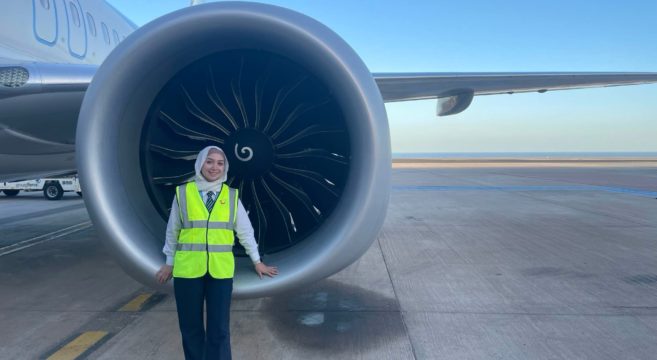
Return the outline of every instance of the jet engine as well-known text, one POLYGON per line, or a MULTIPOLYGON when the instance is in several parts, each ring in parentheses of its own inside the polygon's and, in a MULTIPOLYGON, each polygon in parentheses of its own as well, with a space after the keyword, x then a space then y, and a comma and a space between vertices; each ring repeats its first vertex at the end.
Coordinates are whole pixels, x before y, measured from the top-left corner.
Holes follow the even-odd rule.
POLYGON ((382 226, 388 204, 390 184, 390 136, 383 100, 368 68, 344 40, 322 24, 299 13, 270 5, 241 3, 214 3, 191 7, 161 17, 134 32, 113 51, 98 70, 85 95, 78 123, 76 145, 78 168, 86 206, 99 235, 128 273, 146 285, 165 290, 155 282, 155 272, 164 262, 162 251, 169 212, 176 186, 193 177, 196 153, 209 144, 223 148, 230 164, 227 183, 238 190, 254 228, 261 255, 267 264, 278 266, 280 275, 259 280, 242 248, 233 248, 237 257, 234 290, 235 297, 260 297, 299 287, 334 274, 359 258, 370 246, 382 226))

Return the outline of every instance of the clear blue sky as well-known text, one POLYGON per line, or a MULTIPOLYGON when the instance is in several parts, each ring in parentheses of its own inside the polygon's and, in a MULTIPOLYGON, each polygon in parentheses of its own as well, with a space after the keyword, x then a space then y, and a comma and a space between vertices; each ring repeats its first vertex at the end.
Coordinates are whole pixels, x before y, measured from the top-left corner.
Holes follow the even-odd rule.
MULTIPOLYGON (((398 1, 281 0, 264 2, 286 7, 313 17, 331 28, 347 41, 361 56, 372 72, 419 72, 542 71, 657 71, 657 0, 599 1, 590 0, 512 1, 413 1, 405 5, 398 1)), ((421 101, 387 104, 392 140, 393 152, 482 152, 657 151, 657 85, 550 92, 543 94, 519 94, 476 97, 470 107, 461 114, 439 118, 435 117, 435 101, 421 101)), ((188 6, 187 0, 107 0, 139 25, 172 11, 188 6)))

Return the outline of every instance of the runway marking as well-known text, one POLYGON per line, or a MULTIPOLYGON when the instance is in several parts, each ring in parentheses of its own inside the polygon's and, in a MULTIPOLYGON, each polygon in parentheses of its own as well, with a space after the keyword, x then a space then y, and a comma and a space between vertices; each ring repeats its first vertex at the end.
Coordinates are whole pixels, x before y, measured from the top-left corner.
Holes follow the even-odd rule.
POLYGON ((76 359, 83 354, 102 339, 109 334, 105 331, 88 331, 83 333, 57 351, 47 358, 47 360, 71 360, 76 359))
POLYGON ((657 198, 657 192, 651 191, 616 187, 598 186, 570 186, 566 185, 562 186, 486 186, 443 186, 421 185, 396 185, 391 187, 393 191, 603 191, 615 193, 621 193, 648 197, 657 198))
POLYGON ((137 312, 141 310, 143 306, 155 293, 142 293, 132 300, 120 308, 118 311, 125 312, 137 312))
MULTIPOLYGON (((162 293, 151 292, 146 288, 142 288, 130 296, 132 300, 118 308, 118 304, 100 312, 76 330, 71 333, 72 335, 66 338, 42 354, 38 359, 85 359, 98 351, 110 340, 143 315, 150 309, 168 296, 162 293)), ((118 303, 123 304, 124 300, 118 303)))
POLYGON ((49 233, 42 235, 0 248, 0 256, 4 256, 36 245, 67 235, 86 229, 91 227, 91 221, 88 221, 71 226, 49 233))

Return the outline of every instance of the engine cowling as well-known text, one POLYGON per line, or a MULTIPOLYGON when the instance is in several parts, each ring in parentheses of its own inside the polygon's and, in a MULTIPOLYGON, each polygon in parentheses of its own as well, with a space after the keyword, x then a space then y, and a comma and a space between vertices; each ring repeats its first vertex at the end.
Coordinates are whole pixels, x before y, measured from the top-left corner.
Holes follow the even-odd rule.
POLYGON ((203 147, 214 144, 223 148, 230 164, 228 184, 240 189, 241 199, 249 213, 265 262, 279 267, 280 276, 261 280, 255 275, 250 261, 238 247, 234 291, 236 297, 259 297, 295 288, 334 274, 359 258, 369 247, 382 226, 388 203, 390 183, 390 144, 388 123, 381 95, 368 69, 354 51, 334 32, 307 16, 276 6, 245 3, 213 3, 183 9, 160 18, 140 28, 116 48, 98 70, 85 95, 78 124, 76 149, 79 173, 89 214, 100 236, 127 272, 146 285, 162 289, 153 276, 163 262, 162 250, 168 213, 176 186, 193 176, 194 155, 203 147))

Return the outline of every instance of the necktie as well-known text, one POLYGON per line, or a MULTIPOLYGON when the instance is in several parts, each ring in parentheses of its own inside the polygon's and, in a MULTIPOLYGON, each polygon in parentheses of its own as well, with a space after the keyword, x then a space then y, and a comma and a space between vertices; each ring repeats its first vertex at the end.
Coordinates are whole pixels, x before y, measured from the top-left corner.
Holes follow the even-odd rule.
POLYGON ((211 211, 216 200, 214 197, 215 193, 212 191, 208 191, 207 196, 207 198, 205 204, 208 211, 211 211))

